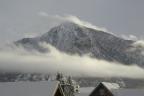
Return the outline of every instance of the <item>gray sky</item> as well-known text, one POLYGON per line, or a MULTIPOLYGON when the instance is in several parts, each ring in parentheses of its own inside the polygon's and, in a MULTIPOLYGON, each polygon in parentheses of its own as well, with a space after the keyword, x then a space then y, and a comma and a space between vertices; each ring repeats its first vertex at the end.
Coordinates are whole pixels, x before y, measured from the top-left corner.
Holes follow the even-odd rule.
POLYGON ((81 19, 89 22, 95 25, 102 27, 104 27, 110 31, 118 35, 123 35, 121 34, 130 35, 135 35, 139 37, 139 38, 143 38, 144 36, 144 10, 143 12, 144 6, 144 0, 0 0, 0 43, 3 43, 11 41, 17 40, 28 35, 35 35, 47 32, 50 26, 55 24, 56 20, 53 18, 49 18, 37 15, 39 14, 37 13, 45 12, 51 16, 68 14, 72 15, 77 16, 81 19))

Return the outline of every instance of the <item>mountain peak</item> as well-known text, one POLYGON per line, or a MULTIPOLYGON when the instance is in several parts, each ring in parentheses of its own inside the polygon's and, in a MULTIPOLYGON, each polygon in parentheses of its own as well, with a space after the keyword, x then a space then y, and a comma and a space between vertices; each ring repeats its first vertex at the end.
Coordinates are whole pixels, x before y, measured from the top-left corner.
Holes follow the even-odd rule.
POLYGON ((69 32, 72 33, 76 31, 74 30, 80 29, 84 29, 85 27, 80 25, 73 22, 67 21, 68 22, 64 22, 57 26, 51 29, 49 32, 53 31, 66 32, 65 34, 69 32))

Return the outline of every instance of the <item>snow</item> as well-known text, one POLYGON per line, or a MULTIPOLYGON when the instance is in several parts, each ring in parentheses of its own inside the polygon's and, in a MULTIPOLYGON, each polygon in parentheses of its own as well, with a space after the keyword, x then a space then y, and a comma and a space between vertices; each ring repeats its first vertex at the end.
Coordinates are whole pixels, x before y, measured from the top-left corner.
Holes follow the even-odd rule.
MULTIPOLYGON (((112 89, 111 92, 112 92, 114 96, 144 96, 144 89, 112 89)), ((77 96, 89 96, 91 92, 96 88, 93 87, 84 87, 80 88, 80 93, 78 94, 75 95, 77 96)), ((116 83, 113 83, 111 84, 116 86, 116 83)), ((109 84, 106 82, 108 85, 112 85, 110 84, 109 84)), ((116 87, 115 86, 115 88, 116 88, 116 87)))
POLYGON ((144 96, 144 89, 119 89, 117 90, 112 90, 112 92, 114 95, 115 96, 144 96))
POLYGON ((115 89, 119 89, 120 88, 119 84, 115 83, 103 82, 102 83, 103 85, 110 90, 115 89))
POLYGON ((39 82, 12 82, 4 83, 0 83, 0 96, 53 96, 55 91, 56 91, 56 89, 58 86, 58 82, 54 81, 43 81, 39 82))
POLYGON ((94 87, 84 87, 80 88, 80 93, 78 94, 75 95, 77 96, 89 96, 89 94, 96 88, 94 87))

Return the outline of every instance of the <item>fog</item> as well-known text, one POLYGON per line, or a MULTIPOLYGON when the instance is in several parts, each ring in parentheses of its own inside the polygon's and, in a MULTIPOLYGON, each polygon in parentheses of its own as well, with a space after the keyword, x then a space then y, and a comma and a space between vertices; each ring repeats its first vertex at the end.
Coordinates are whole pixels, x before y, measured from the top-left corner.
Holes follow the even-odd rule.
POLYGON ((49 52, 47 53, 40 53, 35 50, 31 51, 32 52, 27 51, 21 47, 18 47, 6 48, 0 51, 0 66, 1 70, 14 71, 26 72, 49 73, 53 73, 60 72, 64 73, 68 75, 79 76, 99 77, 117 77, 136 78, 144 78, 144 69, 141 68, 135 65, 128 66, 115 62, 109 62, 107 61, 90 58, 88 55, 82 56, 76 55, 78 54, 72 55, 71 55, 61 52, 54 47, 50 45, 45 43, 42 43, 39 45, 45 48, 48 48, 49 52))

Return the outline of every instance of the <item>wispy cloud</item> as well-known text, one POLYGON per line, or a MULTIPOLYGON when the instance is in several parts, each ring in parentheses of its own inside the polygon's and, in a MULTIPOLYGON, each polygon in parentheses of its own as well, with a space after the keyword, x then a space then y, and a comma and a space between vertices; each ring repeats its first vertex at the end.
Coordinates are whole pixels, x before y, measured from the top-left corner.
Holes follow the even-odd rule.
POLYGON ((54 19, 62 22, 66 22, 67 21, 75 23, 81 26, 85 26, 86 27, 91 28, 102 31, 107 32, 109 31, 107 29, 103 27, 99 27, 92 24, 86 21, 82 20, 76 16, 72 15, 66 15, 62 16, 58 15, 50 15, 47 13, 42 11, 37 14, 40 16, 51 18, 56 18, 54 19))
POLYGON ((92 24, 86 21, 82 20, 75 16, 71 15, 66 15, 68 16, 62 17, 69 21, 73 22, 79 25, 83 26, 94 29, 99 30, 106 32, 108 32, 108 30, 107 29, 103 27, 99 27, 92 24))
POLYGON ((39 14, 37 15, 42 16, 47 16, 45 17, 49 16, 46 12, 42 11, 37 13, 39 14))
POLYGON ((131 34, 132 35, 127 35, 129 36, 122 34, 124 35, 121 35, 122 38, 128 40, 132 40, 137 41, 138 39, 136 36, 131 34))

